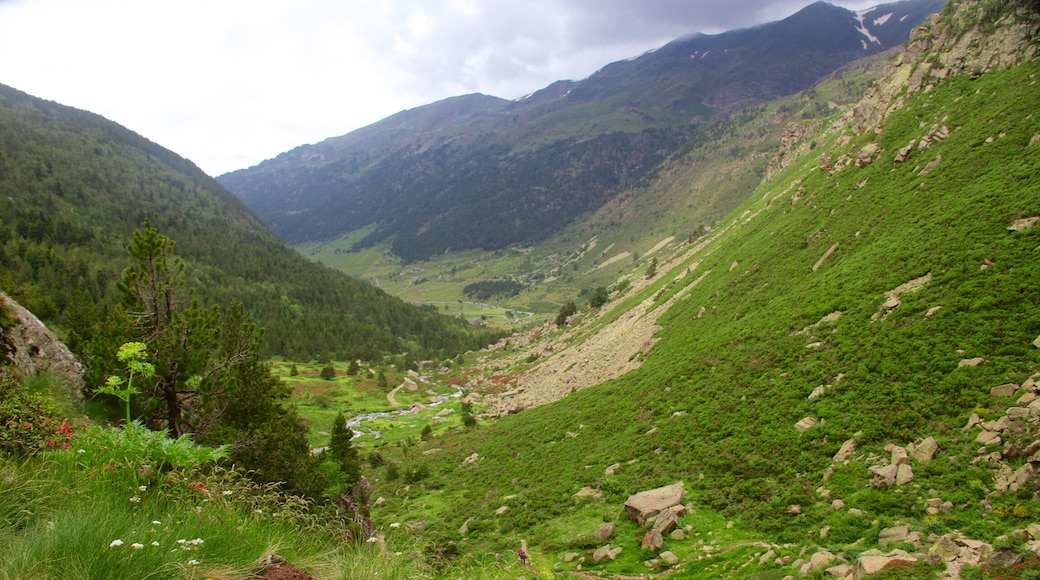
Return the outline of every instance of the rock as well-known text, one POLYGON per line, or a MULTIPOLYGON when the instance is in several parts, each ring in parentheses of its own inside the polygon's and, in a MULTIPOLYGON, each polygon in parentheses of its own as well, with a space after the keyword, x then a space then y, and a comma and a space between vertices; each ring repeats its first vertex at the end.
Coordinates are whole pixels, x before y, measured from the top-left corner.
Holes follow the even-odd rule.
POLYGON ((860 517, 864 515, 865 515, 863 511, 857 508, 850 508, 848 511, 849 514, 855 516, 860 517))
POLYGON ((880 531, 878 538, 878 544, 883 547, 889 544, 905 542, 910 533, 910 530, 908 526, 892 526, 894 527, 885 528, 880 531))
POLYGON ((609 466, 605 469, 605 475, 613 475, 616 471, 618 469, 621 467, 621 463, 616 463, 609 466))
POLYGON ((985 362, 986 362, 986 359, 979 357, 973 357, 975 358, 963 359, 959 362, 958 367, 976 367, 985 362))
POLYGON ((11 350, 7 356, 11 364, 22 372, 24 376, 49 375, 53 377, 79 402, 84 401, 83 382, 84 366, 70 350, 32 313, 20 305, 0 290, 0 306, 6 306, 16 320, 13 324, 5 328, 0 328, 0 333, 11 346, 11 350))
POLYGON ((425 530, 427 525, 425 521, 417 521, 415 522, 411 522, 406 525, 406 530, 410 532, 419 532, 425 530))
POLYGON ((677 541, 681 541, 685 539, 685 531, 682 529, 676 529, 671 532, 670 537, 673 540, 677 541))
POLYGON ((964 431, 966 431, 981 424, 981 417, 976 413, 972 413, 969 417, 967 424, 963 428, 964 431))
POLYGON ((909 456, 906 449, 902 447, 898 446, 893 446, 891 450, 891 465, 899 465, 904 464, 909 462, 909 456))
POLYGON ((840 564, 824 570, 827 575, 835 578, 846 578, 850 574, 852 569, 849 565, 845 564, 840 564))
POLYGON ((934 306, 927 311, 925 315, 925 319, 930 319, 932 317, 942 309, 942 306, 934 306))
POLYGON ((458 530, 459 535, 464 535, 468 533, 468 523, 474 519, 472 518, 467 518, 458 530))
POLYGON ((870 468, 870 472, 874 474, 870 486, 877 488, 886 488, 894 485, 898 474, 899 466, 893 465, 887 465, 883 466, 877 466, 870 468))
POLYGON ((904 485, 913 481, 914 475, 911 467, 909 463, 905 463, 898 466, 895 483, 897 485, 904 485))
POLYGON ((835 555, 825 550, 821 550, 813 555, 808 563, 803 567, 803 571, 808 575, 816 571, 822 570, 829 566, 835 559, 835 555))
POLYGON ((831 533, 832 527, 830 526, 825 526, 820 529, 819 534, 820 538, 825 538, 829 537, 830 531, 831 533))
POLYGON ((612 522, 608 522, 600 525, 597 529, 593 534, 597 539, 604 540, 609 539, 613 535, 615 526, 612 522))
POLYGON ((933 436, 930 436, 924 439, 919 439, 907 447, 908 452, 914 459, 920 463, 927 463, 933 459, 939 449, 938 445, 933 436))
POLYGON ((905 564, 913 564, 916 560, 911 556, 904 553, 890 555, 879 555, 861 556, 854 565, 852 575, 852 580, 861 580, 884 569, 890 565, 907 563, 905 564))
POLYGON ((801 514, 802 510, 801 506, 797 504, 792 504, 787 508, 786 513, 790 515, 797 515, 801 514))
POLYGON ((1019 388, 1018 384, 1008 383, 991 388, 990 395, 993 397, 1012 397, 1019 388))
POLYGON ((669 533, 678 527, 678 516, 673 508, 666 508, 660 512, 656 518, 652 529, 658 531, 662 536, 669 533))
POLYGON ((641 547, 650 549, 656 552, 661 550, 663 548, 664 540, 662 534, 655 529, 650 529, 644 536, 641 543, 641 547))
POLYGON ((679 561, 678 557, 670 551, 666 551, 659 554, 659 559, 667 565, 670 566, 675 566, 679 561))
POLYGON ((1038 221, 1040 221, 1040 217, 1032 217, 1026 218, 1017 219, 1012 225, 1008 227, 1008 231, 1023 231, 1031 228, 1037 225, 1038 221))
POLYGON ((1015 491, 1026 488, 1036 477, 1035 469, 1031 463, 1025 463, 1017 470, 1013 474, 1009 482, 1008 489, 1015 491))
POLYGON ((1019 406, 1027 406, 1031 403, 1037 399, 1037 394, 1031 391, 1024 394, 1016 401, 1019 406))
POLYGON ((651 490, 640 492, 629 497, 624 505, 626 512, 633 521, 640 525, 644 525, 647 519, 658 514, 665 509, 681 504, 685 494, 683 482, 680 481, 674 484, 651 490))
POLYGON ((1029 408, 1025 407, 1011 407, 1006 410, 1006 415, 1009 419, 1014 420, 1029 417, 1031 412, 1029 408))
POLYGON ((1010 426, 1011 420, 1004 415, 995 421, 987 421, 982 423, 981 425, 984 430, 998 432, 1002 432, 1010 426))
POLYGON ((580 490, 571 496, 575 499, 586 498, 593 499, 595 500, 602 499, 602 493, 598 490, 588 487, 584 487, 580 490))
POLYGON ((570 552, 572 553, 566 553, 563 557, 564 562, 569 563, 580 557, 581 555, 580 553, 576 553, 570 552))
POLYGON ((1018 564, 1022 561, 1023 557, 1022 555, 1010 550, 1002 550, 993 554, 986 562, 987 567, 995 569, 1007 569, 1018 564))
POLYGON ((469 456, 465 459, 463 460, 462 465, 468 465, 474 463, 479 460, 479 454, 477 453, 473 453, 473 454, 469 456))
POLYGON ((610 545, 608 544, 594 551, 593 558, 596 563, 608 558, 615 560, 617 556, 624 549, 620 547, 611 549, 610 545))
POLYGON ((993 431, 981 431, 978 435, 975 440, 976 441, 985 445, 999 445, 1002 441, 998 433, 993 431))
POLYGON ((814 417, 806 417, 796 423, 794 427, 796 431, 800 432, 804 432, 816 425, 817 421, 814 417))
POLYGON ((815 399, 821 396, 826 393, 826 385, 819 385, 811 392, 807 398, 810 401, 815 399))
POLYGON ((959 554, 960 549, 949 536, 941 536, 927 552, 929 556, 936 556, 945 560, 946 560, 959 554))
POLYGON ((853 438, 845 441, 842 445, 838 452, 834 455, 833 460, 835 462, 843 462, 851 457, 855 450, 855 439, 853 438))
POLYGON ((875 154, 879 151, 880 147, 877 143, 871 143, 858 150, 856 162, 856 166, 861 168, 867 166, 872 163, 875 154))
POLYGON ((846 505, 844 501, 840 499, 834 499, 831 504, 832 509, 837 510, 843 510, 846 505))
POLYGON ((509 506, 501 506, 501 507, 495 510, 494 513, 495 516, 501 516, 507 513, 509 509, 509 506))

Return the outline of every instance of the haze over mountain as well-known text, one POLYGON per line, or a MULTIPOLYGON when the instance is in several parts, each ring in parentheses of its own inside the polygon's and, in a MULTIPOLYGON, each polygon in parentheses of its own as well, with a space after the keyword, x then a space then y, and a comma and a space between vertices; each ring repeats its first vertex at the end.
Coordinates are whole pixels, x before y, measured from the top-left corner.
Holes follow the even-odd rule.
POLYGON ((651 175, 662 160, 700 139, 706 127, 734 112, 805 89, 841 65, 901 44, 914 26, 943 6, 942 0, 908 0, 858 12, 818 2, 779 22, 717 35, 693 35, 627 61, 612 63, 582 81, 560 81, 515 102, 479 94, 456 97, 400 113, 347 135, 298 148, 256 166, 220 176, 218 180, 250 206, 278 234, 293 244, 332 239, 353 232, 366 232, 353 247, 362 248, 392 240, 393 253, 406 261, 421 260, 448 250, 495 249, 542 240, 585 213, 596 210, 625 187, 651 175))

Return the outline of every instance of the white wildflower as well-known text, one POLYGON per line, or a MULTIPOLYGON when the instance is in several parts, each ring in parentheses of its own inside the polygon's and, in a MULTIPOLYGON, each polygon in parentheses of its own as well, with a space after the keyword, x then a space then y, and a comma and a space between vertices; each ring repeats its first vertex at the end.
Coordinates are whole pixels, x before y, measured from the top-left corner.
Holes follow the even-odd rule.
POLYGON ((378 541, 378 539, 374 536, 370 537, 367 540, 368 543, 373 543, 378 541))
POLYGON ((161 544, 157 541, 153 541, 152 540, 151 545, 155 547, 159 547, 160 545, 161 544))
POLYGON ((193 566, 198 565, 199 563, 199 561, 194 559, 188 561, 188 565, 193 566))
POLYGON ((139 543, 134 543, 130 546, 134 549, 141 549, 145 546, 143 544, 139 543))
POLYGON ((152 523, 150 524, 155 525, 162 525, 161 521, 155 520, 154 520, 150 522, 152 523))
POLYGON ((398 528, 402 525, 398 522, 393 522, 395 523, 391 523, 390 526, 392 528, 398 528))
POLYGON ((78 449, 77 452, 78 454, 82 454, 86 453, 86 450, 81 448, 82 449, 78 449))
POLYGON ((147 486, 143 485, 142 485, 138 487, 138 489, 140 492, 144 492, 147 490, 147 486))
POLYGON ((117 539, 112 541, 109 545, 110 548, 122 546, 123 545, 123 541, 121 539, 117 539))
POLYGON ((141 500, 141 498, 137 496, 133 496, 129 498, 129 502, 132 503, 139 503, 141 500))
POLYGON ((230 490, 224 490, 221 495, 228 496, 232 495, 233 492, 230 490))

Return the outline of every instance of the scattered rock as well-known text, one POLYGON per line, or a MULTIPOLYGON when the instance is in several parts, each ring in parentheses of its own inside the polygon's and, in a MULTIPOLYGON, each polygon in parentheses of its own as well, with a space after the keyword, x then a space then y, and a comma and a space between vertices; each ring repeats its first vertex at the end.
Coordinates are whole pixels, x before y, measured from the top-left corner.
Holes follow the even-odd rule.
POLYGON ((611 560, 615 560, 618 554, 622 552, 623 548, 621 547, 613 548, 608 544, 594 551, 593 558, 595 562, 599 562, 608 558, 611 560))
POLYGON ((879 534, 878 539, 878 544, 883 547, 889 544, 896 543, 902 543, 906 541, 910 533, 909 527, 904 525, 905 526, 895 526, 882 529, 879 534))
POLYGON ((656 552, 662 550, 664 542, 662 534, 654 528, 645 534, 641 543, 641 547, 650 549, 656 552))
POLYGON ((495 516, 501 516, 507 513, 509 509, 509 506, 501 506, 501 507, 495 510, 494 513, 495 516))
POLYGON ((987 361, 982 357, 975 357, 973 358, 963 359, 959 362, 958 367, 975 367, 987 361))
POLYGON ((1026 218, 1017 219, 1012 225, 1007 228, 1010 231, 1023 231, 1035 227, 1040 219, 1040 217, 1032 217, 1026 218))
POLYGON ((609 539, 614 534, 614 530, 615 526, 612 522, 608 522, 600 525, 594 533, 593 535, 598 539, 603 540, 609 539))
POLYGON ((834 499, 831 504, 832 509, 837 510, 843 510, 846 506, 845 502, 840 499, 834 499))
POLYGON ((909 483, 914 480, 914 474, 909 463, 903 463, 898 466, 895 483, 897 486, 909 483))
POLYGON ((871 550, 863 554, 854 564, 852 576, 853 580, 860 580, 868 576, 876 573, 890 566, 897 565, 911 564, 917 561, 914 557, 902 551, 896 551, 889 554, 876 553, 878 550, 871 550))
POLYGON ((584 487, 580 490, 571 496, 573 498, 578 499, 583 498, 587 498, 597 500, 603 498, 602 494, 599 490, 592 488, 588 487, 584 487))
POLYGON ((479 454, 477 453, 473 453, 473 454, 469 456, 465 459, 463 460, 462 465, 468 465, 474 463, 479 460, 479 454))
POLYGON ((876 466, 869 468, 873 476, 870 486, 877 488, 886 488, 895 485, 899 467, 895 465, 886 465, 884 466, 876 466))
POLYGON ((929 318, 930 319, 932 317, 942 309, 942 306, 934 306, 927 311, 925 315, 925 318, 929 318))
POLYGON ((678 557, 670 551, 666 551, 659 554, 659 559, 667 565, 670 566, 675 566, 679 561, 678 557))
POLYGON ((605 475, 613 475, 616 471, 618 469, 621 467, 621 463, 616 463, 609 466, 605 469, 605 475))

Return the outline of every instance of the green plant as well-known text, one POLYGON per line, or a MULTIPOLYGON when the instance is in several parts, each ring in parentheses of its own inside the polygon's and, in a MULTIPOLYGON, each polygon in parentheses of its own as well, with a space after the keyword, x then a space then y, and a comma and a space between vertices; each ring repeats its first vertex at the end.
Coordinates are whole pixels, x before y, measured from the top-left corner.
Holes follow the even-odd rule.
POLYGON ((148 356, 147 345, 141 342, 129 342, 120 346, 117 353, 117 359, 125 365, 128 373, 128 378, 124 380, 121 376, 113 375, 109 377, 104 387, 95 388, 95 393, 115 396, 124 402, 126 413, 126 422, 128 426, 131 422, 131 396, 141 393, 133 385, 134 375, 141 375, 142 379, 155 375, 155 367, 146 360, 148 356))

